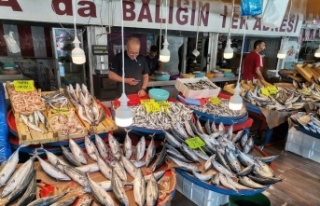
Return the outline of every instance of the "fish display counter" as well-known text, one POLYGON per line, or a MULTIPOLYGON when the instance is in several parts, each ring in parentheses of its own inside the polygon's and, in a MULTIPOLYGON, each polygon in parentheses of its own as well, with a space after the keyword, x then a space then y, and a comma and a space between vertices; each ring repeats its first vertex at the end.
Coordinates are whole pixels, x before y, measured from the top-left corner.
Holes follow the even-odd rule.
POLYGON ((176 179, 175 171, 166 163, 166 151, 164 146, 157 152, 153 140, 148 146, 143 138, 136 145, 132 145, 129 136, 126 137, 126 144, 122 147, 113 136, 109 133, 109 145, 106 145, 104 141, 96 134, 92 142, 87 136, 85 139, 85 146, 87 153, 83 153, 80 147, 73 139, 69 139, 69 147, 65 146, 61 146, 60 152, 64 157, 57 156, 49 151, 39 147, 35 154, 28 159, 25 163, 18 164, 19 160, 19 151, 23 146, 19 147, 11 156, 5 165, 1 168, 0 173, 1 198, 0 205, 41 205, 113 205, 169 205, 175 193, 176 179))

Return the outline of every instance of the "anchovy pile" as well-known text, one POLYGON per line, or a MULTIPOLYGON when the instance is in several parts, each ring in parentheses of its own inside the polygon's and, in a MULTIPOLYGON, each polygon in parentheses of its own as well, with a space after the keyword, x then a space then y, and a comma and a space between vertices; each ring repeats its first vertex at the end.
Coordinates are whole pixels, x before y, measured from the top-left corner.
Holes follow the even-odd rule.
POLYGON ((163 129, 166 130, 172 127, 171 126, 171 125, 176 123, 177 122, 182 122, 189 121, 192 117, 192 110, 184 105, 184 104, 177 102, 168 102, 168 103, 170 107, 168 110, 164 110, 160 112, 154 113, 147 113, 146 109, 142 105, 136 106, 131 107, 131 108, 133 112, 133 126, 142 127, 150 129, 154 129, 159 130, 163 129))
POLYGON ((188 89, 193 90, 197 90, 212 89, 216 89, 219 87, 214 86, 214 84, 208 80, 201 80, 195 83, 184 83, 184 84, 188 89))
POLYGON ((99 109, 97 102, 95 101, 85 85, 83 83, 82 85, 76 84, 75 88, 75 90, 71 84, 65 88, 69 97, 69 99, 72 103, 77 109, 77 113, 80 118, 84 121, 89 123, 90 125, 94 126, 99 125, 99 123, 105 119, 106 115, 105 110, 103 109, 99 109))
POLYGON ((177 124, 175 128, 172 128, 170 132, 164 131, 168 145, 167 154, 177 167, 191 173, 195 177, 205 182, 237 191, 244 190, 249 190, 266 188, 266 185, 277 183, 283 179, 275 176, 272 170, 267 163, 276 159, 280 155, 265 157, 259 157, 248 154, 253 150, 254 144, 253 140, 246 131, 242 130, 238 131, 236 135, 233 135, 233 124, 225 131, 222 122, 217 129, 215 124, 210 125, 209 120, 205 125, 205 129, 203 129, 198 120, 195 126, 193 123, 186 122, 185 125, 177 124), (196 136, 200 137, 206 145, 203 147, 204 153, 199 150, 191 150, 184 142, 188 139, 196 136))
POLYGON ((241 93, 245 100, 249 102, 253 105, 258 105, 256 106, 264 107, 271 110, 286 111, 297 110, 304 109, 306 102, 320 102, 320 86, 313 83, 308 87, 304 84, 298 84, 297 82, 293 81, 294 88, 287 87, 287 88, 278 87, 278 91, 276 95, 270 95, 268 98, 259 92, 261 91, 257 85, 252 93, 251 89, 241 93))
POLYGON ((320 115, 318 115, 311 113, 307 114, 304 112, 298 112, 298 113, 291 115, 290 118, 296 123, 300 124, 303 128, 316 134, 320 134, 320 115))
POLYGON ((24 206, 25 205, 72 205, 77 198, 63 198, 69 192, 63 192, 58 195, 44 198, 36 199, 36 178, 34 164, 34 158, 38 160, 44 172, 54 179, 61 181, 68 181, 73 180, 83 187, 85 192, 91 193, 97 202, 102 205, 115 205, 116 200, 123 205, 129 205, 128 196, 124 187, 129 186, 133 188, 135 202, 139 205, 156 205, 159 195, 158 181, 164 175, 165 170, 156 171, 164 164, 166 157, 166 148, 165 144, 157 157, 153 136, 150 143, 146 148, 146 141, 143 136, 134 148, 127 131, 126 139, 123 147, 121 147, 117 139, 110 134, 108 139, 110 147, 107 147, 104 141, 97 135, 95 135, 95 144, 91 141, 89 137, 85 137, 85 146, 88 156, 95 162, 90 164, 87 157, 77 143, 73 140, 69 138, 69 149, 61 145, 62 154, 67 161, 42 148, 38 149, 34 156, 17 169, 16 168, 19 161, 19 153, 20 147, 16 150, 3 166, 0 172, 0 187, 5 187, 2 191, 1 198, 9 196, 5 205, 8 205, 18 200, 18 205, 24 206), (90 177, 90 173, 100 171, 103 176, 109 180, 101 182, 96 182, 90 177), (141 168, 147 166, 152 173, 149 175, 143 175, 141 168), (44 151, 47 157, 47 161, 41 158, 38 152, 42 150, 44 151), (128 182, 127 175, 129 175, 133 178, 133 182, 128 182), (112 191, 116 199, 113 198, 107 191, 112 191))
POLYGON ((244 107, 240 110, 233 110, 229 109, 229 100, 227 100, 221 99, 221 104, 219 105, 215 105, 208 101, 205 105, 200 105, 202 106, 196 105, 188 105, 189 108, 199 111, 203 113, 209 114, 215 116, 226 117, 230 117, 239 116, 246 113, 247 112, 245 107, 244 107))

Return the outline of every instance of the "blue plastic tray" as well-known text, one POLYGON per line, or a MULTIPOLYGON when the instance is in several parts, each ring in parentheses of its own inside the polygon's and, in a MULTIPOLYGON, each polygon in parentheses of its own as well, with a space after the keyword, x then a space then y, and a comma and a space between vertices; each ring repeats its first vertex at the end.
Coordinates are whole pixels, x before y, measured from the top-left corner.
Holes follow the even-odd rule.
POLYGON ((221 122, 225 125, 232 125, 233 123, 240 124, 248 120, 248 114, 246 113, 238 116, 230 117, 214 116, 211 114, 201 112, 197 110, 193 110, 193 111, 195 115, 199 116, 200 121, 204 121, 205 123, 208 119, 212 124, 213 120, 216 124, 220 124, 221 122), (215 118, 217 119, 214 119, 215 118))
POLYGON ((237 192, 233 190, 205 183, 198 179, 193 177, 183 170, 179 169, 176 169, 176 172, 191 182, 201 187, 218 193, 227 195, 240 196, 244 195, 245 196, 250 196, 261 193, 269 187, 269 185, 262 189, 256 189, 244 190, 240 190, 237 192))
POLYGON ((151 135, 156 134, 156 135, 163 134, 163 131, 161 130, 157 130, 145 128, 133 126, 129 127, 131 128, 131 132, 136 132, 140 134, 147 134, 151 135))
POLYGON ((244 101, 244 103, 247 109, 247 111, 252 112, 258 114, 262 114, 262 113, 259 107, 257 106, 255 106, 249 103, 244 101))

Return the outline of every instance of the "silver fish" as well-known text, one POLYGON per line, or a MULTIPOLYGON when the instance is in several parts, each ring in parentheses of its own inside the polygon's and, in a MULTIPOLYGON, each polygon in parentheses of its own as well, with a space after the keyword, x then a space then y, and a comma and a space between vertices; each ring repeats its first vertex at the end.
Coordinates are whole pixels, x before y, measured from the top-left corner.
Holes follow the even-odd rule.
POLYGON ((223 123, 221 122, 219 125, 218 131, 223 132, 225 131, 225 128, 223 123))
POLYGON ((91 108, 90 107, 85 105, 84 108, 85 114, 88 119, 89 119, 92 124, 95 122, 95 116, 91 108))
POLYGON ((216 127, 215 121, 213 121, 211 125, 211 129, 212 133, 215 132, 217 132, 218 131, 216 127))
POLYGON ((145 138, 146 137, 142 136, 136 146, 136 160, 138 161, 142 159, 145 153, 146 147, 146 143, 145 138))
POLYGON ((240 142, 242 147, 244 148, 246 143, 249 137, 247 132, 246 134, 243 135, 240 142))
POLYGON ((196 127, 198 131, 199 132, 203 134, 204 133, 205 133, 201 125, 200 120, 199 121, 200 116, 197 115, 196 127))
POLYGON ((108 138, 108 139, 110 146, 111 151, 114 157, 118 160, 119 160, 121 156, 120 147, 119 143, 112 134, 109 133, 108 138))
POLYGON ((150 163, 151 163, 155 156, 156 151, 155 149, 155 145, 153 137, 152 138, 148 146, 146 153, 145 162, 146 160, 146 166, 148 167, 150 163))
POLYGON ((87 122, 91 125, 93 125, 93 122, 86 116, 84 108, 80 105, 77 107, 77 113, 79 117, 83 120, 87 122))
POLYGON ((45 172, 47 174, 57 180, 60 180, 67 181, 71 180, 71 178, 62 172, 56 167, 45 161, 38 156, 36 157, 38 160, 39 161, 42 168, 45 172))
POLYGON ((84 173, 91 173, 95 172, 100 171, 100 169, 97 163, 90 163, 92 164, 83 165, 75 168, 78 170, 84 173))
POLYGON ((193 131, 188 121, 185 121, 184 124, 185 129, 187 133, 190 137, 195 137, 196 136, 193 131))
POLYGON ((96 154, 97 159, 97 163, 99 168, 101 172, 107 179, 111 179, 112 177, 112 168, 99 156, 101 155, 96 154))
MULTIPOLYGON (((68 149, 67 150, 64 146, 60 145, 62 152, 62 153, 67 160, 72 164, 75 166, 80 166, 82 165, 76 158, 74 154, 73 156, 73 152, 72 154, 68 149)), ((60 161, 57 161, 56 164, 58 163, 62 164, 64 163, 60 163, 60 161)))
POLYGON ((50 205, 51 206, 72 206, 74 202, 75 202, 78 197, 77 196, 75 197, 71 197, 65 200, 58 201, 50 205))
POLYGON ((248 177, 254 181, 260 184, 274 184, 278 182, 282 181, 282 179, 277 177, 267 177, 269 178, 258 177, 250 175, 248 177))
POLYGON ((244 166, 248 166, 253 165, 255 164, 255 160, 253 159, 251 155, 246 154, 240 151, 238 151, 238 159, 244 166))
POLYGON ((181 147, 181 143, 173 136, 168 132, 164 130, 162 131, 164 132, 166 139, 166 141, 168 141, 170 145, 171 145, 176 148, 177 148, 181 147))
POLYGON ((16 204, 16 206, 24 206, 31 202, 35 199, 36 199, 36 192, 37 188, 36 175, 33 175, 33 176, 26 190, 22 196, 21 196, 16 204))
POLYGON ((95 161, 97 160, 96 153, 98 151, 96 147, 93 142, 92 142, 88 136, 85 136, 85 146, 87 153, 91 159, 95 161))
POLYGON ((227 177, 222 173, 217 174, 219 175, 219 179, 221 184, 226 187, 233 190, 238 192, 237 188, 235 188, 232 184, 231 185, 227 179, 227 177))
POLYGON ((153 172, 162 166, 165 160, 166 156, 166 145, 163 145, 163 147, 158 157, 152 166, 152 172, 153 172))
POLYGON ((206 133, 209 135, 212 133, 213 133, 211 129, 211 127, 209 119, 208 119, 205 124, 206 133))
POLYGON ((240 163, 236 157, 233 151, 229 149, 226 148, 225 158, 229 164, 230 168, 236 173, 242 172, 241 171, 241 167, 240 163))
POLYGON ((246 142, 244 147, 243 150, 244 153, 249 153, 253 150, 254 146, 254 142, 252 137, 248 138, 247 142, 246 142))
POLYGON ((206 162, 204 166, 205 171, 207 171, 212 168, 212 162, 215 158, 216 156, 214 153, 213 155, 209 157, 209 158, 206 162))
POLYGON ((112 175, 112 179, 111 179, 113 190, 112 190, 115 196, 119 202, 123 205, 127 206, 129 205, 129 201, 120 179, 115 171, 113 171, 112 175))
POLYGON ((236 135, 232 140, 233 143, 237 143, 241 138, 244 132, 244 130, 239 130, 236 135))
POLYGON ((132 164, 137 168, 140 168, 146 165, 146 162, 144 161, 139 161, 131 160, 132 164))
POLYGON ((262 161, 263 162, 268 163, 273 161, 282 155, 284 151, 283 150, 280 154, 276 155, 269 156, 265 157, 256 157, 256 159, 258 159, 262 161))
POLYGON ((158 185, 157 181, 155 177, 152 172, 150 180, 147 182, 146 193, 146 205, 148 206, 152 206, 156 205, 158 199, 159 193, 158 185))
POLYGON ((1 197, 2 198, 6 196, 12 192, 16 187, 18 187, 25 176, 27 174, 33 169, 33 165, 34 157, 32 157, 26 162, 18 168, 15 172, 10 178, 4 188, 2 192, 1 197))
POLYGON ((148 181, 150 180, 152 175, 154 176, 157 181, 161 179, 165 173, 166 171, 167 170, 163 170, 161 171, 157 171, 159 172, 152 173, 148 175, 144 176, 145 180, 148 181))
POLYGON ((212 176, 211 183, 214 185, 219 186, 220 183, 219 174, 218 172, 217 174, 212 176))
POLYGON ((219 163, 217 161, 213 160, 212 163, 214 168, 221 173, 228 176, 233 177, 235 176, 227 169, 219 163))
POLYGON ((82 150, 79 146, 74 140, 69 137, 69 147, 70 149, 77 161, 81 162, 79 163, 87 164, 87 160, 82 150))
POLYGON ((80 171, 73 167, 65 165, 61 165, 63 168, 63 172, 66 174, 73 180, 82 186, 85 187, 85 188, 89 186, 88 180, 84 173, 80 171))
POLYGON ((248 166, 242 170, 238 173, 237 172, 237 176, 245 176, 251 173, 252 172, 255 165, 254 164, 249 166, 248 166))
POLYGON ((206 181, 205 182, 211 179, 212 177, 212 175, 210 174, 206 174, 208 175, 197 173, 199 172, 192 171, 192 174, 198 179, 202 181, 206 181))
POLYGON ((108 149, 105 142, 102 139, 99 135, 95 134, 95 142, 98 150, 102 158, 105 160, 107 159, 109 155, 108 154, 108 149))
POLYGON ((258 189, 265 188, 265 186, 257 183, 253 181, 249 178, 246 176, 242 176, 238 177, 238 178, 241 184, 245 185, 246 186, 251 188, 258 189))
POLYGON ((228 133, 228 139, 231 140, 233 133, 233 124, 231 124, 228 129, 227 135, 228 133))
POLYGON ((31 115, 33 115, 34 119, 34 122, 37 127, 39 126, 39 122, 40 120, 38 114, 37 116, 37 112, 33 112, 31 115))
POLYGON ((110 165, 117 174, 122 181, 127 181, 127 177, 126 172, 122 165, 118 162, 116 161, 112 161, 110 164, 110 165))
POLYGON ((198 171, 198 167, 187 163, 181 161, 177 159, 170 156, 170 159, 173 160, 174 163, 177 164, 178 169, 179 168, 181 168, 187 171, 198 171))
POLYGON ((43 131, 37 126, 30 122, 26 116, 21 114, 20 117, 21 119, 24 123, 25 124, 32 129, 39 132, 43 133, 43 131))
POLYGON ((37 199, 27 205, 28 206, 33 206, 46 205, 50 205, 54 203, 60 199, 68 193, 66 192, 60 194, 59 195, 51 196, 43 198, 37 199))
POLYGON ((142 171, 139 169, 134 179, 133 186, 133 190, 135 202, 140 206, 143 206, 145 204, 146 196, 146 183, 144 178, 142 174, 142 171))
POLYGON ((92 180, 89 176, 87 173, 87 175, 88 181, 93 195, 97 201, 103 205, 108 206, 113 206, 114 204, 114 202, 110 195, 105 191, 103 187, 102 187, 97 183, 92 180))
POLYGON ((274 174, 271 168, 270 167, 270 166, 263 162, 259 160, 256 160, 256 163, 254 169, 253 167, 253 172, 256 176, 266 178, 270 178, 274 176, 274 174))
POLYGON ((130 159, 132 155, 133 151, 132 146, 132 141, 128 133, 129 133, 130 130, 126 129, 125 128, 126 134, 126 136, 124 142, 124 153, 126 157, 126 158, 130 159))
POLYGON ((182 155, 179 151, 170 149, 167 149, 166 151, 168 155, 180 160, 181 161, 188 163, 189 163, 193 162, 189 160, 185 158, 186 157, 182 155))
POLYGON ((180 149, 181 153, 188 159, 194 162, 199 162, 199 158, 198 157, 193 150, 188 147, 185 143, 182 143, 180 149))
POLYGON ((132 164, 130 160, 128 160, 125 156, 121 156, 121 159, 124 167, 127 172, 134 178, 136 175, 138 171, 138 169, 132 164))
POLYGON ((200 158, 206 161, 209 159, 209 156, 205 153, 199 150, 193 150, 196 155, 200 158))
MULTIPOLYGON (((45 152, 48 160, 50 164, 51 163, 53 165, 57 165, 58 162, 60 162, 60 164, 67 165, 69 164, 67 163, 62 159, 51 152, 42 148, 45 152)), ((61 171, 64 169, 61 167, 56 167, 61 171)))
POLYGON ((227 176, 225 176, 227 180, 228 183, 237 189, 242 190, 250 190, 251 188, 245 186, 240 184, 237 182, 236 182, 231 178, 227 176))

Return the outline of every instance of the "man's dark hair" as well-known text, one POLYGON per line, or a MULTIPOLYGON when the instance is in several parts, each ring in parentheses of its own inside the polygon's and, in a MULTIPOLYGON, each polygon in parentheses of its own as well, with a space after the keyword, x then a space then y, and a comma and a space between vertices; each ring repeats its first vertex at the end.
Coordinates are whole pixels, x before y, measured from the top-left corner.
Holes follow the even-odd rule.
POLYGON ((255 48, 261 44, 261 43, 265 43, 266 42, 262 40, 258 40, 254 42, 254 49, 257 49, 255 48))
POLYGON ((158 52, 158 47, 156 45, 152 45, 150 48, 150 52, 158 52))

